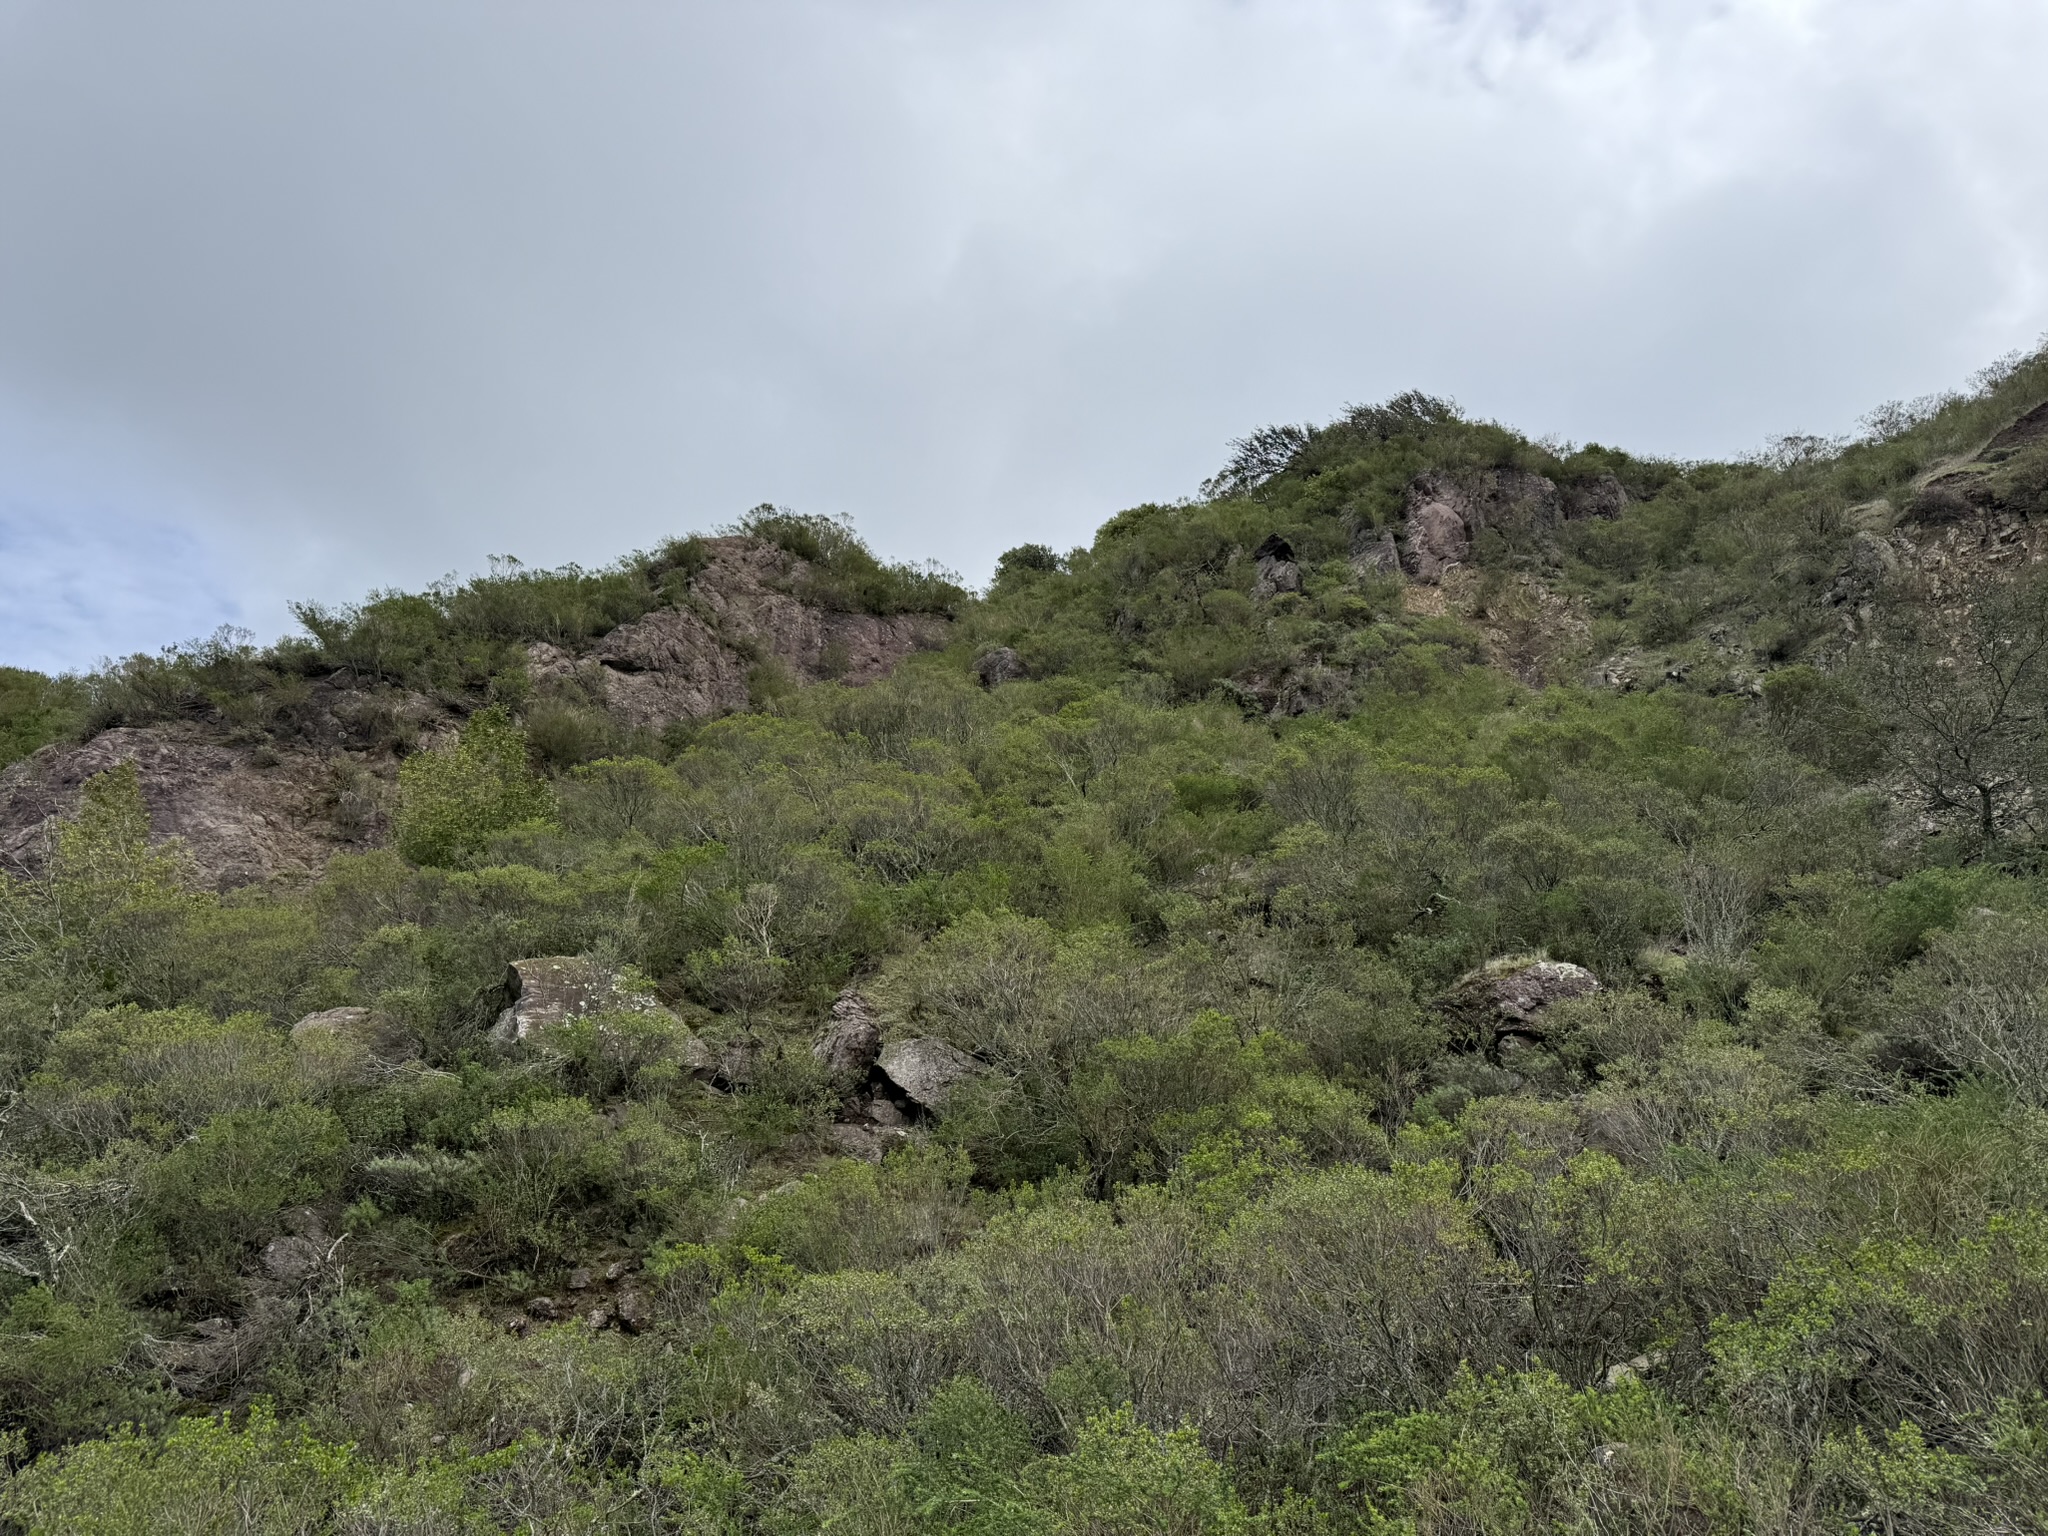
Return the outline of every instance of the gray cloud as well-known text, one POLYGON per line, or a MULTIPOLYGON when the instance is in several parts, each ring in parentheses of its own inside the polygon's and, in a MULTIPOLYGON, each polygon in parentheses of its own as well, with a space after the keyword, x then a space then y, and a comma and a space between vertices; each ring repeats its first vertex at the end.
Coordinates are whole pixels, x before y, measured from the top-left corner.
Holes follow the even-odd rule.
POLYGON ((1940 388, 2048 325, 2048 139, 2036 102, 2048 14, 2028 0, 1560 0, 1560 4, 1179 0, 1011 5, 868 0, 582 6, 479 0, 141 4, 0 0, 0 531, 0 659, 64 665, 237 618, 276 632, 289 596, 334 599, 480 565, 484 553, 594 562, 769 499, 849 515, 888 554, 940 558, 975 576, 1021 538, 1074 543, 1120 505, 1189 491, 1242 430, 1419 385, 1531 430, 1689 456, 1739 451, 1782 429, 1840 430, 1878 400, 1940 388))

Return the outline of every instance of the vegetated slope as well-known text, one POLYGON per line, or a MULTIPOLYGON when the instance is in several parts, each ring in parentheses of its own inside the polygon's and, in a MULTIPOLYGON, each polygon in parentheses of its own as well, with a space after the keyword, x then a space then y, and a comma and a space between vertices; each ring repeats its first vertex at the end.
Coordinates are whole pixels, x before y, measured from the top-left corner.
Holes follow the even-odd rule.
POLYGON ((1968 396, 1882 413, 1856 444, 1786 443, 1754 463, 1684 466, 1538 444, 1419 396, 1249 438, 1198 500, 1122 513, 1085 550, 1013 549, 983 598, 875 560, 838 526, 779 513, 597 573, 517 571, 305 618, 309 637, 260 653, 226 639, 71 681, 4 679, 15 868, 1 885, 0 1394, 14 1473, 0 1508, 24 1529, 161 1530, 244 1510, 252 1528, 303 1531, 1962 1531, 2039 1529, 2048 1499, 2048 924, 2040 866, 2048 607, 2037 572, 2048 357, 1998 368, 1968 396), (167 761, 231 758, 191 775, 246 820, 213 841, 166 811, 167 761), (238 873, 260 817, 304 841, 238 873))

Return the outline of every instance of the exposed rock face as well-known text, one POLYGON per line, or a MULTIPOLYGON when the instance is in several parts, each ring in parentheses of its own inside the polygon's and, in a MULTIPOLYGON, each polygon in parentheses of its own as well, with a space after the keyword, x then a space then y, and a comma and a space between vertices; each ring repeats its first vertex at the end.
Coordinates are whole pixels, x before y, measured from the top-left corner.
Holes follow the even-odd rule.
POLYGON ((1418 581, 1434 583, 1469 557, 1472 540, 1489 527, 1508 532, 1541 531, 1574 519, 1619 516, 1629 502, 1626 492, 1616 477, 1606 473, 1562 490, 1544 475, 1516 469, 1498 469, 1474 474, 1428 473, 1417 477, 1408 488, 1403 538, 1405 570, 1418 581))
POLYGON ((940 1110, 956 1086, 983 1071, 978 1062, 943 1039, 930 1037, 888 1044, 879 1052, 878 1069, 913 1103, 929 1111, 940 1110))
POLYGON ((511 999, 490 1031, 491 1037, 505 1044, 526 1040, 538 1031, 574 1018, 602 1012, 660 1012, 660 1005, 646 996, 622 990, 613 972, 581 956, 557 956, 513 961, 508 969, 506 985, 511 999))
POLYGON ((1423 582, 1437 585, 1448 571, 1462 564, 1470 552, 1470 537, 1464 515, 1448 496, 1432 495, 1420 500, 1411 492, 1411 503, 1404 519, 1406 551, 1404 566, 1410 575, 1423 582))
POLYGON ((1028 670, 1018 652, 1010 646, 995 647, 977 659, 973 665, 974 673, 984 687, 993 688, 1028 677, 1028 670))
POLYGON ((849 986, 836 1000, 831 1012, 831 1020, 825 1032, 812 1047, 814 1057, 837 1079, 849 1082, 863 1081, 881 1053, 882 1041, 881 1025, 872 1007, 861 993, 849 986))
POLYGON ((325 756, 296 751, 273 752, 267 766, 252 748, 208 740, 190 727, 154 726, 110 729, 83 745, 51 745, 0 772, 0 867, 19 876, 41 869, 56 821, 75 812, 86 781, 126 761, 135 764, 154 839, 182 838, 202 882, 222 890, 283 878, 314 875, 335 852, 354 845, 335 827, 329 802, 335 767, 325 756))
POLYGON ((1994 436, 1978 453, 1960 462, 1952 462, 1929 475, 1906 508, 1907 521, 1924 525, 1976 524, 1987 538, 2006 530, 2006 524, 2048 517, 2048 405, 2030 410, 1994 436))
POLYGON ((1391 531, 1372 532, 1367 529, 1353 540, 1351 559, 1352 568, 1357 575, 1392 575, 1400 570, 1399 551, 1391 531))
POLYGON ((1438 1005, 1463 1030, 1467 1044, 1492 1049, 1508 1037, 1518 1036, 1541 1040, 1547 1032, 1542 1015, 1556 1003, 1598 991, 1599 982, 1591 971, 1566 961, 1500 959, 1460 980, 1438 1005))
POLYGON ((1562 493, 1564 514, 1568 519, 1611 518, 1620 516, 1629 504, 1630 498, 1618 478, 1610 473, 1604 473, 1590 480, 1567 486, 1562 493))
MULTIPOLYGON (((786 589, 800 586, 805 564, 776 547, 749 537, 706 540, 712 558, 692 580, 687 607, 663 608, 608 633, 590 652, 607 705, 631 724, 656 729, 679 720, 711 717, 747 708, 751 670, 767 660, 780 664, 796 682, 835 680, 859 686, 885 676, 908 655, 942 644, 946 621, 935 615, 882 616, 828 611, 806 603, 786 589)), ((529 647, 529 663, 536 677, 556 676, 575 667, 573 660, 552 646, 529 647)))
POLYGON ((1254 552, 1258 572, 1252 594, 1256 598, 1269 598, 1284 593, 1299 593, 1302 587, 1302 577, 1290 543, 1275 533, 1267 537, 1254 552))

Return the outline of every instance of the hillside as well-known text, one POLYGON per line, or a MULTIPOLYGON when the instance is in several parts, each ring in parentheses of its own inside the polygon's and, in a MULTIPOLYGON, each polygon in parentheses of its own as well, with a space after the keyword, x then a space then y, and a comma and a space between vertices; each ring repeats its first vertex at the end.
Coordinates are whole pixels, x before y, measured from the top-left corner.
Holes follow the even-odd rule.
POLYGON ((500 568, 466 583, 301 613, 304 634, 263 650, 228 634, 72 679, 0 672, 0 1515, 24 1531, 1131 1533, 2048 1531, 2048 579, 2048 352, 1994 367, 1965 394, 1878 411, 1855 442, 1787 440, 1749 462, 1687 465, 1535 441, 1419 394, 1249 436, 1197 497, 1113 516, 1086 549, 1013 548, 985 592, 877 558, 840 524, 771 508, 599 571, 500 568))

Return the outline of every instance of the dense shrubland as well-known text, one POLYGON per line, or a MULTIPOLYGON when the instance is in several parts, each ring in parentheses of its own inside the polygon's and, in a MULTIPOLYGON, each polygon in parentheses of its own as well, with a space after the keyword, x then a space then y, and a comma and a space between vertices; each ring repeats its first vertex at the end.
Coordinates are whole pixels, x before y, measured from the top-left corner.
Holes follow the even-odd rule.
POLYGON ((518 645, 586 638, 657 603, 688 542, 605 573, 518 573, 306 619, 311 638, 262 653, 226 640, 68 685, 7 680, 10 742, 113 719, 200 718, 276 730, 298 678, 439 691, 468 715, 459 737, 402 764, 391 849, 340 856, 308 886, 214 895, 148 829, 132 772, 97 778, 40 875, 0 884, 0 1402, 12 1472, 0 1510, 27 1531, 1301 1533, 2023 1531, 2048 1525, 2048 919, 2035 808, 2043 792, 2040 590, 2022 574, 1962 609, 1895 584, 1882 648, 1850 643, 1824 600, 1867 505, 2047 395, 2039 358, 2008 367, 1971 397, 1893 412, 1859 445, 1788 445, 1770 462, 1687 467, 1535 445, 1420 397, 1250 439, 1200 502, 1123 513, 1085 551, 1013 550, 978 603, 879 564, 837 527, 763 512, 750 528, 810 561, 816 603, 956 609, 956 643, 863 690, 823 684, 653 739, 538 752, 518 645), (1350 564, 1424 469, 1616 477, 1634 500, 1620 516, 1507 534, 1475 551, 1478 602, 1506 607, 1529 574, 1586 605, 1591 650, 1663 646, 1694 663, 1657 688, 1527 687, 1491 664, 1479 613, 1417 611, 1400 579, 1350 564), (807 1047, 849 981, 903 1034, 948 1039, 987 1070, 879 1165, 830 1154, 842 1093, 807 1047), (509 960, 587 954, 668 1007, 570 1020, 515 1048, 485 1038, 509 960), (1552 1007, 1539 1044, 1488 1039, 1439 1003, 1462 975, 1497 957, 1541 954, 1592 968, 1603 989, 1552 1007), (643 1300, 632 1330, 548 1320, 573 1273, 616 1264, 643 1300), (1298 718, 1252 705, 1246 679, 1317 667, 1337 680, 1298 718), (1276 532, 1292 546, 1304 589, 1255 597, 1253 548, 1276 532), (768 1065, 732 1091, 706 1086, 698 1062, 742 1046, 768 1065), (987 691, 968 664, 996 643, 1016 648, 1032 676, 987 691), (363 1007, 373 1034, 289 1030, 304 1014, 363 1007), (1937 665, 1951 710, 1920 709, 1937 665))

